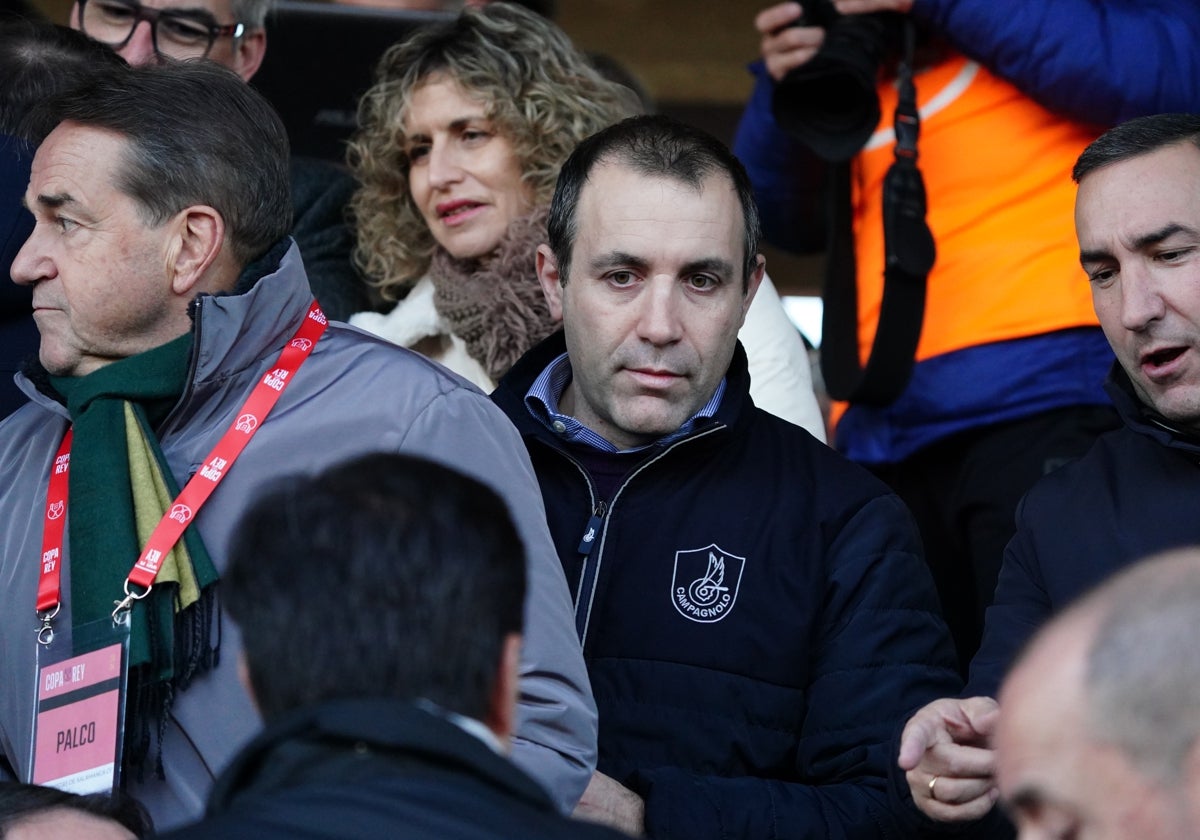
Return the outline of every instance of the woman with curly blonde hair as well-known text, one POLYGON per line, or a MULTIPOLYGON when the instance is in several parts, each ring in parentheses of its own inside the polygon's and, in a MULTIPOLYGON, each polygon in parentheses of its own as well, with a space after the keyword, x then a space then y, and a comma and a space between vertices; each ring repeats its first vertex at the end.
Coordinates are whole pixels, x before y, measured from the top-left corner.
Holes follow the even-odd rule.
MULTIPOLYGON (((642 109, 632 90, 602 77, 552 22, 517 5, 495 3, 465 10, 455 19, 429 27, 387 50, 359 107, 360 130, 350 144, 348 160, 361 185, 350 205, 357 236, 356 262, 386 301, 399 301, 388 313, 365 312, 351 317, 351 323, 433 358, 488 392, 524 352, 556 329, 535 274, 536 247, 546 241, 545 218, 560 167, 580 140, 642 109)), ((745 329, 774 334, 776 347, 768 353, 775 373, 756 372, 754 345, 744 334, 753 379, 770 379, 782 398, 763 406, 820 434, 822 430, 802 345, 772 289, 766 295, 767 327, 750 312, 745 329)))

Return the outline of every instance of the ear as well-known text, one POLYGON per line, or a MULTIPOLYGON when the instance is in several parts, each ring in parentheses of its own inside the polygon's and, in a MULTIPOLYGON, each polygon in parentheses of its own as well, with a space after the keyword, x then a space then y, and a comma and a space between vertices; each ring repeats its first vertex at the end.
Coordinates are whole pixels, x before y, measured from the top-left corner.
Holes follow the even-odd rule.
POLYGON ((765 258, 761 253, 756 256, 756 265, 749 278, 744 295, 742 304, 741 323, 744 324, 746 315, 757 292, 760 286, 765 273, 765 258))
POLYGON ((265 55, 267 40, 265 28, 260 27, 247 31, 238 42, 234 69, 247 83, 254 76, 260 67, 265 55))
POLYGON ((539 280, 550 312, 554 320, 561 322, 563 317, 562 302, 563 284, 559 274, 556 258, 548 245, 543 244, 538 247, 536 257, 536 267, 539 280))
POLYGON ((489 708, 487 718, 484 722, 507 748, 515 730, 519 677, 519 666, 522 638, 519 633, 511 633, 506 635, 503 641, 500 660, 489 701, 489 708))
POLYGON ((77 0, 72 5, 69 15, 69 25, 71 29, 81 30, 81 11, 77 0))
POLYGON ((202 205, 196 205, 180 211, 172 222, 175 226, 175 234, 168 253, 168 269, 172 278, 172 289, 178 296, 190 296, 195 292, 207 290, 214 285, 214 264, 221 255, 225 239, 225 228, 222 216, 214 208, 202 205))

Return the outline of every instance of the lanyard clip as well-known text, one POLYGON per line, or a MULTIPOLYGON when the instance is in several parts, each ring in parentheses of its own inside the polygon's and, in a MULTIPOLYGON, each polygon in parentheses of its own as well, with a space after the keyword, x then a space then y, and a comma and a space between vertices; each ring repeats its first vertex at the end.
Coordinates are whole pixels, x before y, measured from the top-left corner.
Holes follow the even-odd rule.
POLYGON ((139 601, 143 599, 151 593, 152 586, 146 588, 144 592, 138 593, 131 590, 132 583, 127 579, 124 586, 126 597, 119 601, 114 601, 115 608, 112 614, 112 619, 114 623, 121 624, 126 620, 134 602, 139 601))
POLYGON ((47 610, 38 612, 38 616, 41 622, 37 635, 38 642, 44 646, 48 646, 52 643, 54 636, 54 632, 52 626, 52 620, 58 613, 62 604, 55 604, 52 610, 47 610))

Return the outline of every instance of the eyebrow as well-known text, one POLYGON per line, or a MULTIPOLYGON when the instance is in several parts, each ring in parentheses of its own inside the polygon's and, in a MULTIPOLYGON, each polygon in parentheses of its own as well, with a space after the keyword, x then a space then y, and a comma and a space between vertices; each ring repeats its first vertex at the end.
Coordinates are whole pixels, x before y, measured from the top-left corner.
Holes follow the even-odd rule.
MULTIPOLYGON (((1177 234, 1181 233, 1192 236, 1200 236, 1200 231, 1192 227, 1176 223, 1169 223, 1161 228, 1151 231, 1136 238, 1133 242, 1133 251, 1143 251, 1177 234)), ((1112 254, 1105 250, 1080 250, 1080 263, 1085 264, 1105 261, 1112 258, 1112 254)))
POLYGON ((627 267, 642 271, 648 268, 648 261, 623 251, 612 251, 593 258, 589 264, 591 270, 598 273, 612 268, 627 267))
MULTIPOLYGON (((627 267, 642 271, 648 270, 649 264, 645 259, 622 251, 614 251, 599 256, 590 261, 589 266, 593 272, 601 272, 612 268, 627 267)), ((691 261, 684 264, 680 272, 681 276, 702 272, 709 272, 725 277, 733 277, 735 268, 728 261, 714 257, 710 257, 691 261)))
MULTIPOLYGON (((202 6, 194 6, 192 7, 183 7, 165 8, 161 11, 168 11, 175 15, 184 15, 204 18, 215 22, 217 19, 217 15, 207 8, 202 6)), ((143 5, 139 3, 136 5, 143 5)))
MULTIPOLYGON (((39 194, 36 199, 37 206, 49 209, 56 209, 71 204, 77 203, 76 199, 68 193, 58 193, 54 194, 39 194)), ((28 202, 23 195, 21 201, 22 206, 33 213, 33 208, 30 207, 28 202)))
MULTIPOLYGON (((459 132, 470 126, 474 122, 487 122, 491 119, 485 115, 481 114, 479 115, 459 117, 451 121, 448 125, 448 129, 452 132, 459 132)), ((418 132, 407 135, 408 141, 418 140, 427 141, 430 139, 429 135, 423 132, 418 132)))

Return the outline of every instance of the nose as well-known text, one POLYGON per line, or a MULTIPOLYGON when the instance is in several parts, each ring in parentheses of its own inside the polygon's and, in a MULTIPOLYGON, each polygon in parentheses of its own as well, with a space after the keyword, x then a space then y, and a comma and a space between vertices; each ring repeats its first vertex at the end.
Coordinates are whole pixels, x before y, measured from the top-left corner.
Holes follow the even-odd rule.
POLYGON ((55 272, 53 262, 47 257, 39 253, 37 228, 35 228, 18 252, 13 260, 10 271, 12 281, 19 285, 31 285, 53 276, 55 272))
POLYGON ((145 20, 139 20, 136 25, 132 34, 124 46, 116 51, 132 66, 138 66, 159 63, 159 58, 154 48, 154 40, 150 22, 145 20))
POLYGON ((427 170, 430 186, 436 189, 443 189, 462 180, 462 169, 455 154, 444 145, 435 143, 430 148, 428 153, 427 170))
POLYGON ((1159 279, 1153 271, 1137 267, 1123 269, 1120 279, 1120 295, 1122 324, 1125 329, 1136 332, 1144 331, 1153 323, 1162 319, 1165 314, 1166 307, 1159 279))
POLYGON ((674 277, 660 277, 648 279, 639 300, 640 308, 637 324, 637 333, 641 339, 655 346, 666 346, 678 341, 682 334, 682 324, 680 308, 683 304, 682 291, 674 277))

